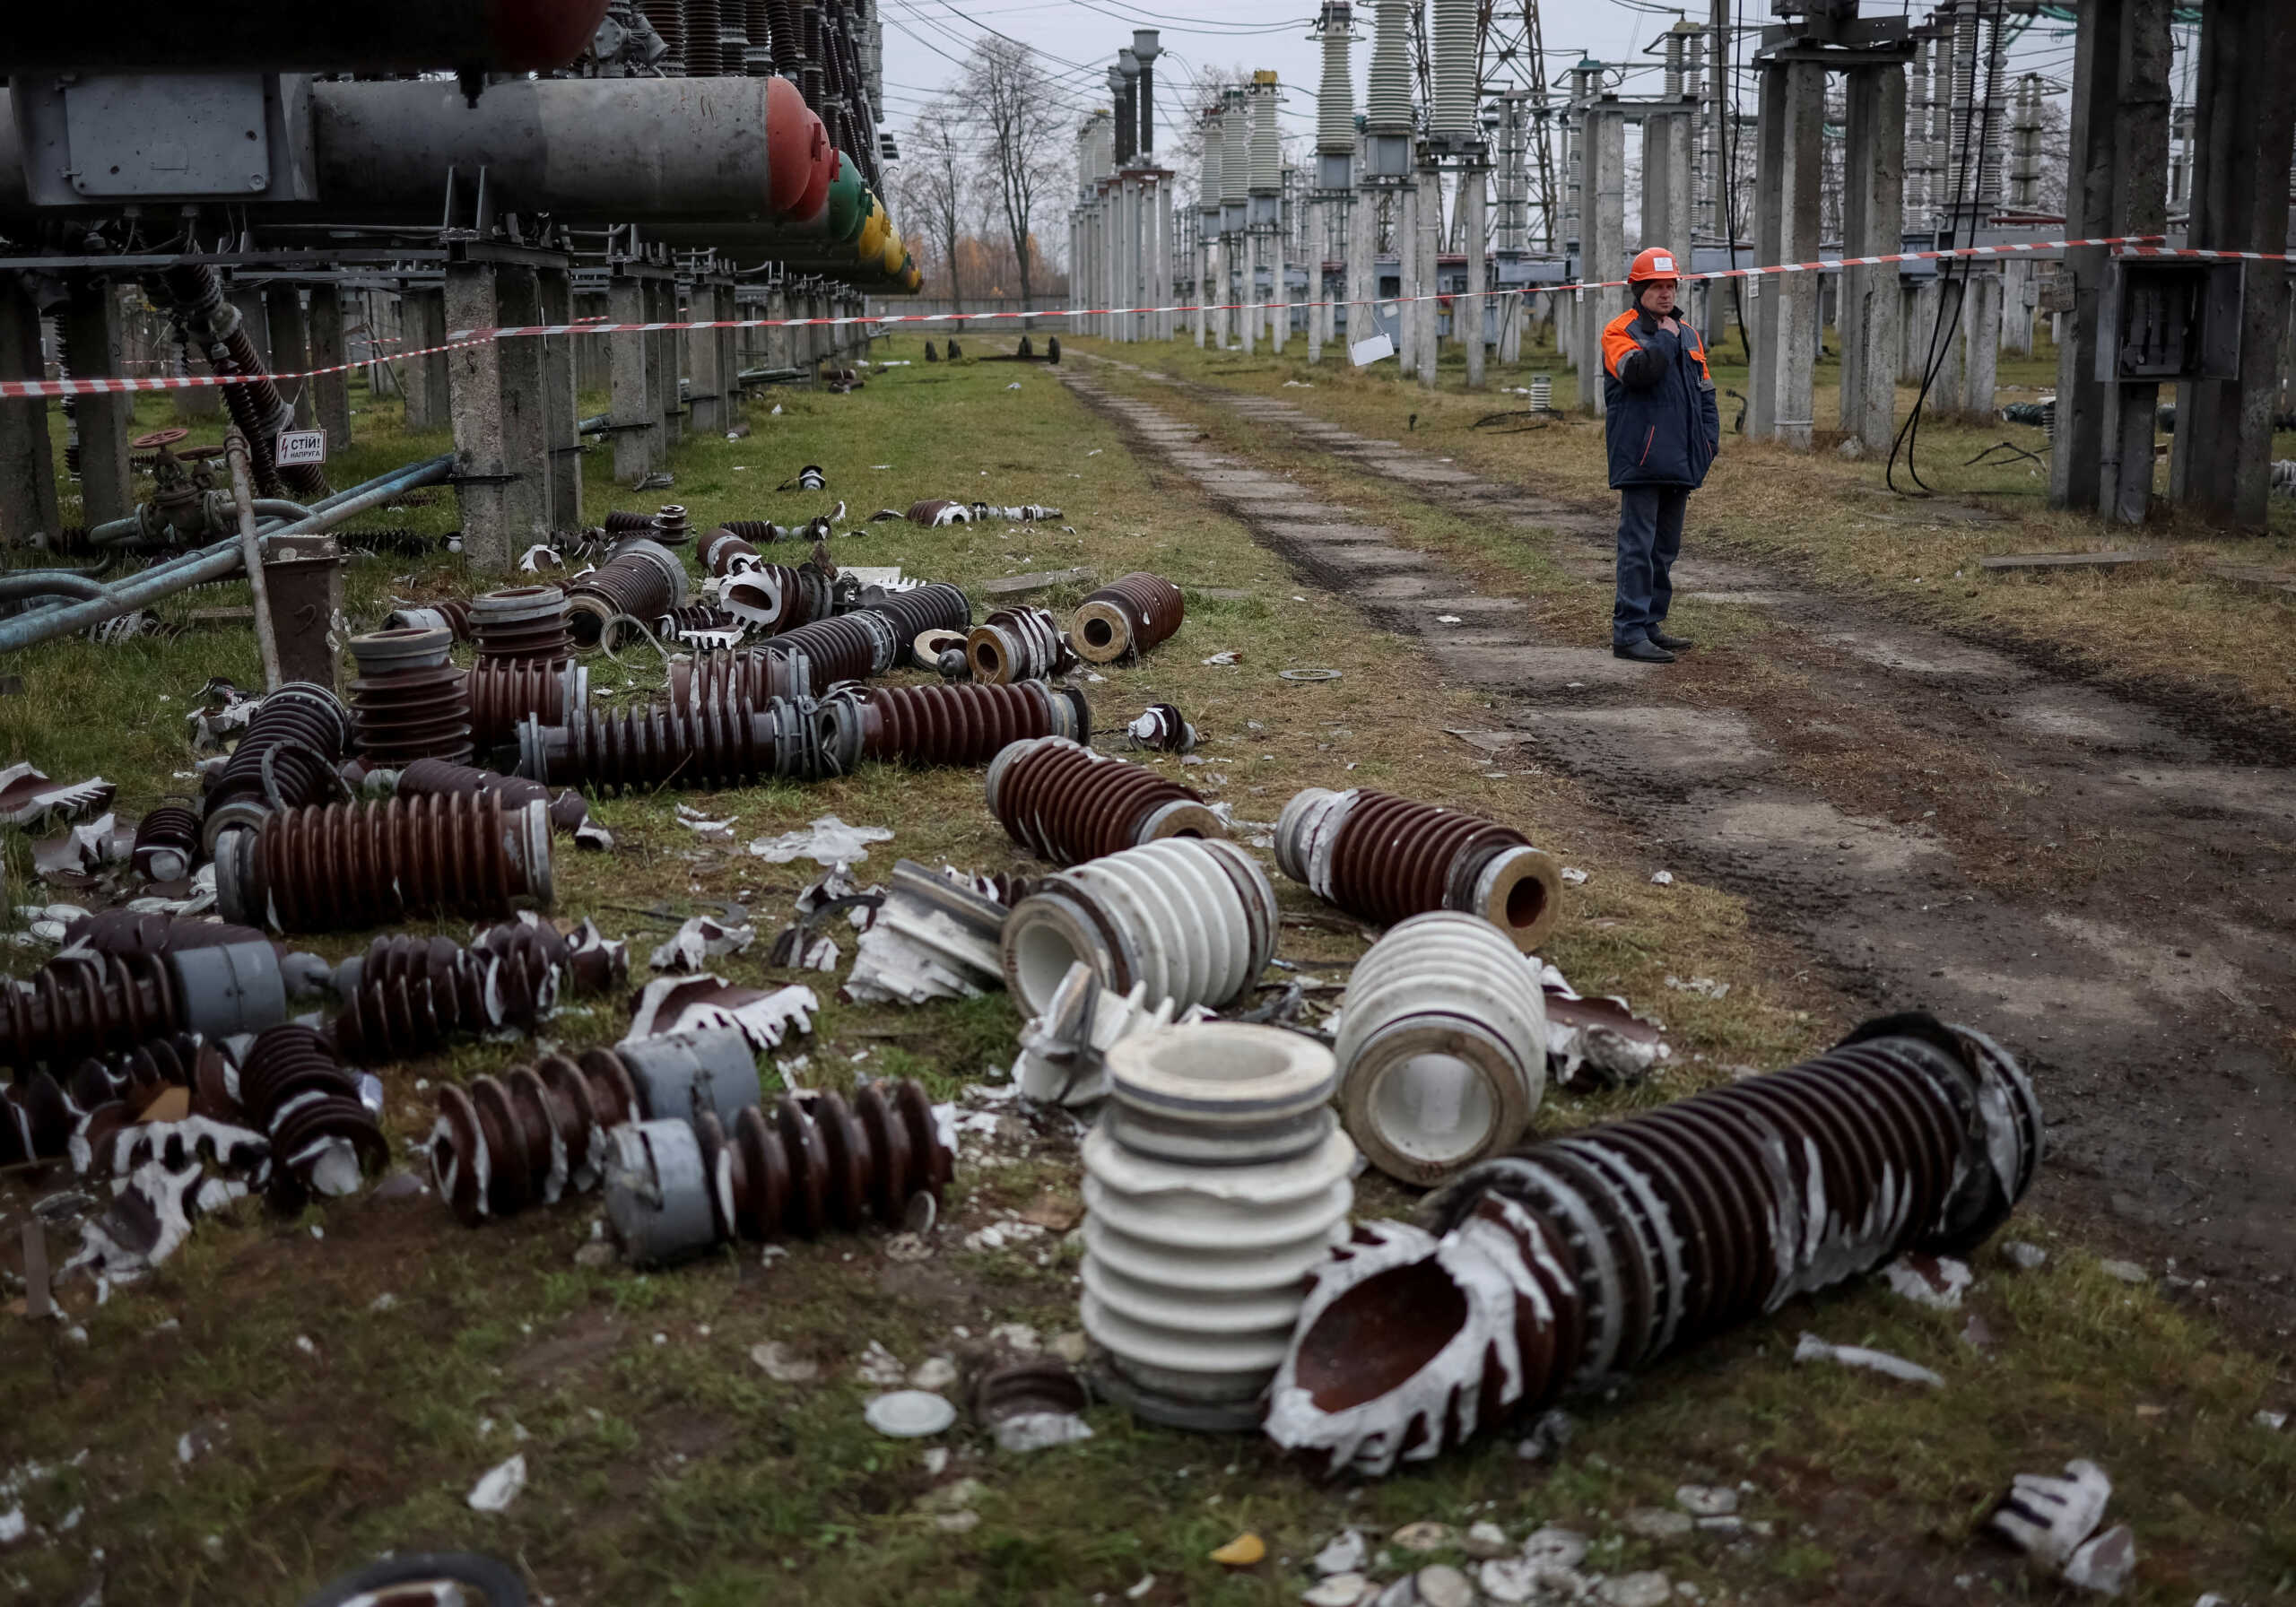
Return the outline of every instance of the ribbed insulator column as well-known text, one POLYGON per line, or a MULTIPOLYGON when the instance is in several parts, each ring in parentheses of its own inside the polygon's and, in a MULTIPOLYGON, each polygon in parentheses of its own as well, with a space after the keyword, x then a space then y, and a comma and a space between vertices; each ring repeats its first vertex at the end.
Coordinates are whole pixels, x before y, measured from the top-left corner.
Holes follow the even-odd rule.
POLYGON ((1016 843, 1054 864, 1074 864, 1170 837, 1225 838, 1226 829, 1196 792, 1141 766, 1103 755, 1065 738, 1045 737, 1017 742, 999 751, 989 765, 986 784, 987 805, 1016 843))
POLYGON ((1322 56, 1317 123, 1317 149, 1319 154, 1352 155, 1356 141, 1354 97, 1350 62, 1352 37, 1352 7, 1347 0, 1326 0, 1321 10, 1319 28, 1322 56))
POLYGON ((1366 104, 1367 131, 1372 134, 1409 134, 1413 125, 1413 98, 1410 36, 1411 0, 1376 0, 1374 40, 1368 70, 1366 104))
POLYGON ((726 521, 702 542, 699 550, 704 566, 713 577, 722 578, 759 562, 758 545, 785 539, 788 532, 769 521, 726 521))
POLYGON ((241 1104, 256 1128, 267 1135, 271 1148, 270 1199, 283 1208, 300 1206, 313 1194, 337 1195, 355 1191, 363 1172, 379 1172, 390 1164, 389 1148, 372 1112, 361 1099, 358 1076, 342 1064, 334 1047, 323 1034, 305 1026, 286 1023, 257 1034, 240 1065, 239 1078, 241 1104))
POLYGON ((267 818, 258 831, 237 835, 217 849, 217 902, 226 918, 287 932, 357 930, 435 914, 509 916, 518 899, 546 908, 551 901, 551 821, 540 804, 507 811, 492 797, 428 796, 360 805, 342 804, 285 811, 267 818))
POLYGON ((587 708, 587 667, 565 659, 555 662, 481 659, 465 674, 464 683, 470 710, 471 728, 469 748, 484 758, 499 745, 514 740, 518 724, 531 715, 551 725, 561 725, 587 708))
POLYGON ((628 1066, 612 1049, 584 1051, 578 1060, 553 1054, 533 1066, 515 1066, 500 1077, 482 1075, 464 1086, 442 1084, 439 1095, 439 1112, 429 1145, 431 1175, 438 1193, 465 1224, 475 1227, 489 1218, 512 1215, 537 1203, 554 1203, 565 1191, 584 1192, 597 1187, 612 1153, 608 1130, 644 1116, 628 1066))
POLYGON ((1435 1235, 1396 1222, 1368 1224, 1316 1274, 1290 1351, 1272 1388, 1265 1430, 1278 1444, 1335 1470, 1383 1475, 1400 1459, 1418 1461, 1551 1402, 1570 1384, 1590 1385, 1909 1252, 1963 1255, 2003 1223, 2029 1187, 2043 1152, 2042 1119, 2030 1083, 2013 1060, 1981 1034, 1907 1013, 1877 1019, 1814 1061, 1534 1145, 1472 1168, 1429 1204, 1435 1235))
POLYGON ((563 995, 597 994, 627 978, 626 951, 598 942, 581 951, 545 921, 508 923, 491 928, 465 947, 445 938, 397 934, 376 938, 363 955, 344 962, 335 978, 343 1010, 333 1023, 334 1035, 344 1054, 371 1064, 411 1058, 442 1047, 457 1036, 493 1031, 508 1026, 531 1033, 563 995))
POLYGON ((341 795, 344 786, 335 767, 352 751, 351 714, 330 690, 309 682, 291 682, 266 697, 253 716, 203 801, 203 845, 211 854, 222 831, 256 826, 270 812, 274 797, 289 807, 319 803, 341 795))
POLYGON ((432 628, 392 630, 352 637, 348 644, 361 672, 351 686, 356 744, 360 756, 377 768, 396 769, 424 756, 462 760, 471 751, 472 722, 464 672, 448 662, 450 639, 446 630, 432 628))
POLYGON ((1244 89, 1237 87, 1223 91, 1222 135, 1223 146, 1221 167, 1222 187, 1221 198, 1224 204, 1240 204, 1248 199, 1250 178, 1250 126, 1244 89))
POLYGON ((401 605, 386 617, 384 623, 387 630, 446 629, 455 643, 469 643, 474 638, 471 603, 458 599, 442 599, 430 604, 401 605))
POLYGON ((1540 1105, 1546 1085, 1547 1040, 1544 995, 1537 970, 1499 929, 1476 916, 1440 910, 1411 917, 1392 927, 1354 967, 1344 998, 1335 1049, 1341 1077, 1340 1099, 1347 1128, 1373 1166, 1407 1183, 1430 1186, 1519 1140, 1540 1105))
POLYGON ((689 593, 683 565, 674 554, 653 541, 642 537, 625 542, 604 565, 568 588, 569 627, 576 640, 586 645, 597 642, 614 618, 626 615, 644 624, 684 604, 689 593))
POLYGON ((556 586, 536 585, 504 588, 484 594, 472 601, 469 624, 480 660, 555 662, 570 656, 572 650, 564 593, 556 586))
POLYGON ((1284 1356, 1301 1303, 1302 1281, 1345 1236, 1355 1151, 1327 1108, 1334 1080, 1331 1054, 1312 1040, 1278 1029, 1215 1021, 1124 1039, 1107 1051, 1111 1099, 1085 1143, 1082 1325, 1106 1355, 1112 1394, 1144 1418, 1198 1430, 1246 1429, 1257 1420, 1262 1394, 1284 1356))
POLYGON ((723 608, 760 634, 774 635, 831 615, 834 587, 831 578, 809 564, 796 566, 760 563, 726 578, 718 592, 723 608))
POLYGON ((1174 838, 1125 850, 1048 876, 1011 913, 1000 938, 1005 979, 1019 1002, 1040 1013, 1074 962, 1089 964, 1103 986, 1122 993, 1143 982, 1147 1000, 1222 1008, 1245 995, 1274 953, 1278 914, 1272 885, 1250 853, 1231 841, 1174 838))
POLYGON ((1474 137, 1477 130, 1480 39, 1478 0, 1431 0, 1430 22, 1431 55, 1432 99, 1429 124, 1430 134, 1462 139, 1474 137))
POLYGON ((731 701, 739 706, 759 708, 776 699, 810 698, 814 691, 811 660, 801 655, 790 655, 777 647, 708 653, 670 661, 668 701, 673 708, 684 709, 731 701))
POLYGON ((876 612, 888 620, 902 646, 894 668, 914 663, 910 647, 916 638, 928 630, 966 632, 971 624, 971 605, 961 587, 937 581, 901 591, 865 595, 857 612, 876 612))
POLYGON ((1133 572, 1095 591, 1081 603, 1068 630, 1068 638, 1077 654, 1093 664, 1109 663, 1143 652, 1168 638, 1178 629, 1185 616, 1185 599, 1180 588, 1168 580, 1147 572, 1133 572))
POLYGON ((968 636, 968 656, 976 682, 996 684, 1047 678, 1066 669, 1073 659, 1057 621, 1047 609, 1024 607, 992 611, 968 636))
POLYGON ((882 615, 864 612, 813 621, 775 636, 771 650, 809 661, 813 685, 824 691, 843 682, 866 680, 883 674, 893 666, 907 643, 898 636, 891 621, 882 615))
POLYGON ((1248 100, 1249 112, 1248 187, 1251 195, 1279 195, 1283 187, 1283 157, 1277 118, 1280 88, 1272 81, 1255 83, 1248 100))
POLYGON ((1290 800, 1278 821, 1275 847, 1279 868, 1329 902, 1380 925, 1390 925, 1412 915, 1446 908, 1480 916, 1507 933, 1520 949, 1530 952, 1550 931, 1560 911, 1560 864, 1515 829, 1463 812, 1361 788, 1342 793, 1309 787, 1290 800))
POLYGON ((1079 691, 1052 688, 1039 681, 1009 685, 959 684, 876 689, 863 695, 858 704, 864 756, 918 765, 967 765, 987 762, 1012 743, 1031 737, 1061 736, 1085 743, 1091 739, 1090 709, 1079 691))
POLYGON ((201 856, 198 817, 194 810, 183 804, 161 804, 147 812, 136 824, 130 862, 136 873, 151 882, 171 882, 187 875, 201 856))

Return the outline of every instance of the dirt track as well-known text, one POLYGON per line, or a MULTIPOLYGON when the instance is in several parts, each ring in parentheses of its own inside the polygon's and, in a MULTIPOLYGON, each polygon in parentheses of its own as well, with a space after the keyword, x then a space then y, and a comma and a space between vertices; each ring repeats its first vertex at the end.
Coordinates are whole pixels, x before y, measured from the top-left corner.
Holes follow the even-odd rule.
MULTIPOLYGON (((1195 425, 1065 367, 1061 376, 1088 404, 1117 420, 1144 458, 1170 465, 1170 491, 1221 504, 1314 583, 1349 598, 1380 627, 1417 637, 1447 675, 1492 698, 1492 730, 1469 738, 1493 753, 1518 744, 1587 782, 1674 867, 1747 897, 1768 925, 1796 936, 1822 976, 1878 1007, 1920 1006, 1995 1034, 2031 1065, 2052 1121, 2041 1201, 2083 1219, 2090 1238, 2205 1283, 2197 1297, 2244 1324, 2284 1330, 2296 1321, 2296 769, 2257 760, 2255 736, 1919 626, 1885 621, 1755 567, 1697 557, 1695 516, 1675 587, 1759 607, 1772 627, 1661 670, 1615 660, 1603 643, 1543 638, 1520 599, 1479 594, 1467 577, 1257 464, 1206 449, 1195 425)), ((1132 370, 1251 421, 1275 458, 1318 451, 1440 506, 1560 535, 1570 567, 1607 580, 1614 514, 1550 500, 1283 404, 1132 370)))

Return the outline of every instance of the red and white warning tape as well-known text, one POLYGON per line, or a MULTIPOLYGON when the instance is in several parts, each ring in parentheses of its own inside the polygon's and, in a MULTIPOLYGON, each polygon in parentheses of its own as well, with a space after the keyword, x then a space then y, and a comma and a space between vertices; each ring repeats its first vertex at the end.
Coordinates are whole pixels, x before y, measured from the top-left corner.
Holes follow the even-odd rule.
MULTIPOLYGON (((397 352, 389 361, 463 350, 512 337, 716 329, 775 328, 982 322, 1036 318, 1239 310, 1253 305, 1272 312, 1350 303, 1311 300, 1289 302, 1180 304, 1122 308, 1092 307, 1006 311, 617 323, 586 320, 565 324, 508 326, 453 332, 446 344, 397 352)), ((2022 242, 1831 259, 1680 274, 1682 281, 1743 279, 1924 261, 2005 257, 2071 248, 2115 248, 2122 256, 2252 262, 2292 262, 2296 255, 2161 246, 2157 235, 2022 242)), ((0 398, 35 398, 186 389, 247 383, 250 377, 210 375, 112 377, 0 381, 0 398)), ((1491 297, 1573 294, 1625 286, 1623 279, 1520 287, 1478 292, 1491 297)), ((364 360, 265 376, 274 380, 299 380, 366 366, 364 360)), ((1452 300, 1470 292, 1443 292, 1410 297, 1377 298, 1380 304, 1452 300)))

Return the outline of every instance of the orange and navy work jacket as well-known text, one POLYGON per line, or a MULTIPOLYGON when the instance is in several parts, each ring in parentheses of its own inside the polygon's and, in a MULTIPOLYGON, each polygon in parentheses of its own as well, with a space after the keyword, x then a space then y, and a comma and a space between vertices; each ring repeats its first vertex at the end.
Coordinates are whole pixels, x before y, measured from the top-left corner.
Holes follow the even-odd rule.
POLYGON ((1719 447, 1718 406, 1701 335, 1677 317, 1678 334, 1668 333, 1634 308, 1612 320, 1602 332, 1602 348, 1610 483, 1613 488, 1648 484, 1694 487, 1700 486, 1719 447))

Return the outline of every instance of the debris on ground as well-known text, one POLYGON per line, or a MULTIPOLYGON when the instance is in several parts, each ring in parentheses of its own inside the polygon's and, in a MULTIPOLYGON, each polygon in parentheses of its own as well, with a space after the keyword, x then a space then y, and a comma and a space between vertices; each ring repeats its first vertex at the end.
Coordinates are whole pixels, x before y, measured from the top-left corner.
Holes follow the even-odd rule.
POLYGON ((1231 1568, 1242 1568, 1255 1566, 1264 1559, 1266 1554, 1265 1543, 1257 1534, 1245 1531, 1230 1542, 1209 1553, 1209 1559, 1231 1568))
POLYGON ((513 1455, 483 1474, 469 1493, 466 1502, 473 1509, 483 1513, 498 1514, 507 1511, 525 1488, 528 1478, 528 1468, 526 1457, 523 1453, 513 1455))
POLYGON ((710 916, 699 916, 687 919, 672 937, 656 947, 649 957, 649 967, 657 971, 700 972, 707 960, 745 952, 757 937, 752 924, 723 922, 710 916))
POLYGON ((954 1423, 957 1414, 954 1406, 944 1396, 924 1390, 903 1389, 874 1396, 867 1404, 863 1414, 869 1426, 888 1438, 926 1438, 944 1432, 954 1423))
POLYGON ((770 991, 735 985, 711 973, 692 976, 657 977, 648 984, 635 1003, 631 1025, 621 1041, 626 1044, 649 1038, 724 1026, 736 1027, 757 1050, 776 1048, 790 1032, 809 1033, 820 1001, 810 988, 796 984, 770 991))
POLYGON ((1883 1268, 1883 1275, 1891 1289, 1900 1296, 1933 1309, 1946 1310, 1958 1309, 1972 1281, 1972 1271, 1966 1263, 1953 1258, 1916 1254, 1904 1256, 1883 1268))
POLYGON ((0 769, 0 823, 29 828, 54 820, 70 821, 106 807, 113 798, 116 787, 100 776, 73 783, 57 784, 27 760, 0 769))
POLYGON ((2019 1474, 1990 1521, 1991 1527, 2024 1551, 2036 1564, 2079 1587, 2114 1596, 2123 1589, 2136 1562, 2133 1534, 2125 1524, 2097 1533, 2113 1490, 2109 1477, 2092 1462, 2077 1458, 2066 1464, 2064 1475, 2019 1474))
POLYGON ((869 844, 891 840, 892 831, 883 827, 850 827, 834 814, 817 818, 806 830, 788 832, 778 838, 755 839, 748 846, 750 853, 770 863, 784 864, 803 856, 825 865, 841 865, 857 863, 867 858, 869 844))
POLYGON ((1932 1370, 1890 1353, 1855 1345, 1836 1345, 1805 1332, 1800 1335, 1793 1359, 1798 1363, 1822 1360, 1876 1372, 1904 1381, 1942 1389, 1945 1384, 1944 1377, 1932 1370))

